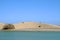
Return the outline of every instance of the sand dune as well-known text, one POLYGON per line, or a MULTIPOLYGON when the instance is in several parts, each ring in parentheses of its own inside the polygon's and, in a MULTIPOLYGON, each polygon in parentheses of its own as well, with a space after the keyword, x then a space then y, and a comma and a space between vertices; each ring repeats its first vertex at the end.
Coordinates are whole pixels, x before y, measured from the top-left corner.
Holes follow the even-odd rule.
MULTIPOLYGON (((14 30, 27 31, 60 31, 60 26, 53 25, 49 24, 46 24, 34 22, 20 22, 22 23, 14 24, 13 24, 15 28, 14 30)), ((0 22, 0 30, 2 30, 5 24, 1 24, 0 22)))

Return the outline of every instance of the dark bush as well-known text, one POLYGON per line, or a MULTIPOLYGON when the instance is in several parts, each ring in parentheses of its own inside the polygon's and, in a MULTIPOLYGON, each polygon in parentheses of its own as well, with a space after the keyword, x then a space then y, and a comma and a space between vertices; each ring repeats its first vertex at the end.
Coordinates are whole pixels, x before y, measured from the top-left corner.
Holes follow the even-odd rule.
POLYGON ((40 27, 42 26, 37 26, 40 27))
POLYGON ((14 25, 12 24, 6 24, 5 26, 4 24, 3 30, 14 29, 15 29, 14 25))

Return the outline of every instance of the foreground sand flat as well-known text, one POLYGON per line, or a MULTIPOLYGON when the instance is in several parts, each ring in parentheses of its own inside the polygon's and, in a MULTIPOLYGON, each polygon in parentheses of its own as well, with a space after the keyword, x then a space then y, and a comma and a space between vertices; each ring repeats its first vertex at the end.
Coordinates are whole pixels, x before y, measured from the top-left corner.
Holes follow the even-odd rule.
MULTIPOLYGON (((15 28, 16 29, 12 29, 11 30, 22 31, 60 31, 60 26, 53 25, 49 24, 38 23, 34 22, 23 22, 21 23, 13 24, 15 28)), ((1 30, 5 27, 3 26, 7 24, 4 24, 0 23, 0 30, 1 30)), ((9 30, 11 29, 9 29, 7 29, 9 30)))

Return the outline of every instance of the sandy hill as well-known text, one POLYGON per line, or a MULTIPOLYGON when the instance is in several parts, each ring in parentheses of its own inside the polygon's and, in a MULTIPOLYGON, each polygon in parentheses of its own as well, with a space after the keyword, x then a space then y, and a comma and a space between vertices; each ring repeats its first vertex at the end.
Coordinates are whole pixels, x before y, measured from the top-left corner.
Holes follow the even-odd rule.
POLYGON ((55 25, 47 24, 38 23, 34 22, 21 22, 23 23, 14 24, 14 25, 17 31, 18 30, 23 30, 21 29, 25 30, 23 29, 27 30, 28 29, 29 30, 30 29, 34 30, 39 29, 39 30, 44 29, 59 29, 60 31, 60 27, 55 25))
MULTIPOLYGON (((22 23, 13 24, 15 28, 14 30, 22 30, 26 31, 24 30, 31 31, 37 31, 35 30, 40 31, 57 31, 55 30, 60 31, 60 26, 53 25, 49 24, 46 24, 34 22, 20 22, 22 23)), ((0 23, 0 30, 4 28, 4 24, 5 25, 7 24, 0 23)))

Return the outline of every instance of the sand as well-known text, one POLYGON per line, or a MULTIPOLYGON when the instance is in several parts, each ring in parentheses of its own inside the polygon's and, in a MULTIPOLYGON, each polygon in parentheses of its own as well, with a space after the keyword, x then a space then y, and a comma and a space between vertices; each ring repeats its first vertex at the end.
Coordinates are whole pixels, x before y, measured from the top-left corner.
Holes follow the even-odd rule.
MULTIPOLYGON (((60 26, 48 24, 41 23, 33 22, 20 22, 22 23, 13 24, 15 27, 16 28, 12 30, 21 31, 60 31, 60 26)), ((0 30, 2 30, 2 28, 3 28, 5 24, 1 23, 0 24, 0 30)))

